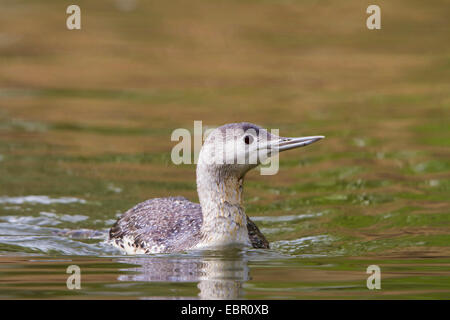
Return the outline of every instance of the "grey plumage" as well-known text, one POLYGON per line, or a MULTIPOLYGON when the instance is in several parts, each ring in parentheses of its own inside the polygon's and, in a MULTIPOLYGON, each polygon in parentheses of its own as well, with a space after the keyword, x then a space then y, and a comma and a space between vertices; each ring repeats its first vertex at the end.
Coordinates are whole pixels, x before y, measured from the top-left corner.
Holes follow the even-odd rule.
MULTIPOLYGON (((110 240, 117 246, 125 250, 125 247, 130 247, 135 249, 137 253, 143 253, 147 254, 155 252, 179 252, 194 247, 201 239, 200 229, 203 221, 202 213, 200 204, 191 202, 183 197, 170 197, 166 198, 156 198, 148 200, 137 205, 129 210, 114 224, 109 233, 110 240)), ((257 226, 247 217, 247 226, 250 240, 254 248, 269 248, 269 242, 259 230, 257 226)))

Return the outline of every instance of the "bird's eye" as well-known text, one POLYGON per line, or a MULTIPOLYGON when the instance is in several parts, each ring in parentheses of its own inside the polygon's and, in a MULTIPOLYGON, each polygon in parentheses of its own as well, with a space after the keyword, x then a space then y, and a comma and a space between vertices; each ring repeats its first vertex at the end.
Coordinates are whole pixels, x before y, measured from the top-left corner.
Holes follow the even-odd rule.
POLYGON ((248 135, 244 137, 244 140, 245 144, 251 144, 253 141, 253 137, 249 135, 248 135))

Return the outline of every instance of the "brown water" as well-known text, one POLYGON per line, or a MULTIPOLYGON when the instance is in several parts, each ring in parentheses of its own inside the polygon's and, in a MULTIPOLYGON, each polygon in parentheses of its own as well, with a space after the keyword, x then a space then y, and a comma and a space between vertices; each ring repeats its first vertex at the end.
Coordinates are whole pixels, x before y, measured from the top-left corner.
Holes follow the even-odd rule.
POLYGON ((69 32, 65 27, 66 6, 58 1, 14 1, 0 1, 0 252, 0 298, 259 298, 282 299, 315 298, 450 298, 450 127, 450 25, 446 1, 378 1, 382 11, 382 30, 370 31, 365 28, 367 3, 356 1, 170 1, 139 1, 136 8, 117 5, 119 1, 77 1, 82 10, 82 30, 69 32), (193 128, 193 120, 202 120, 205 127, 248 120, 268 128, 278 128, 284 136, 324 135, 328 138, 307 148, 282 154, 279 174, 261 177, 256 171, 249 174, 245 184, 246 210, 272 243, 272 250, 196 252, 146 257, 127 257, 104 243, 107 230, 121 213, 145 199, 179 194, 197 202, 194 165, 172 165, 170 133, 177 128, 193 128), (81 266, 81 290, 66 289, 66 268, 73 264, 81 266), (378 265, 381 269, 381 290, 367 290, 367 266, 378 265))

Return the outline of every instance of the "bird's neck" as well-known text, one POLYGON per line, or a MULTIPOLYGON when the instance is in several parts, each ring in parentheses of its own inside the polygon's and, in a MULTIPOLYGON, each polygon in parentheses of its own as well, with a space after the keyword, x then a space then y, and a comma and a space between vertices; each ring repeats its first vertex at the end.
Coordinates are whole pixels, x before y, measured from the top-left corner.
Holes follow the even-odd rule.
POLYGON ((201 229, 202 239, 199 246, 220 246, 232 244, 236 244, 249 245, 249 240, 247 226, 247 220, 243 205, 242 193, 243 191, 243 179, 239 178, 225 170, 218 170, 213 166, 203 165, 199 163, 197 167, 197 189, 202 210, 203 220, 201 229))

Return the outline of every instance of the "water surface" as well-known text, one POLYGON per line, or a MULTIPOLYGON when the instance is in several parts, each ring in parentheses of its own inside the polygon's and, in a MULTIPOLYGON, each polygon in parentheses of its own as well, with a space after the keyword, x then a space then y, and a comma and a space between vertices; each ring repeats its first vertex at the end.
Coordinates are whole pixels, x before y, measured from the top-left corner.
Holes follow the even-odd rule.
POLYGON ((57 1, 45 0, 33 1, 2 1, 0 45, 0 298, 193 298, 294 299, 306 298, 373 299, 448 299, 450 295, 450 57, 448 5, 445 1, 381 1, 383 28, 372 32, 365 28, 365 5, 359 1, 334 2, 300 1, 141 1, 124 6, 122 1, 78 1, 83 13, 82 31, 68 31, 65 27, 65 5, 57 1), (278 128, 283 136, 324 135, 328 138, 309 147, 281 155, 280 170, 276 176, 261 176, 255 171, 246 176, 245 208, 271 242, 271 250, 231 250, 223 252, 197 252, 141 257, 125 256, 105 243, 107 231, 121 213, 147 198, 180 195, 197 202, 194 165, 176 166, 170 162, 171 132, 177 128, 192 128, 194 120, 202 120, 205 126, 218 126, 228 122, 249 121, 269 128, 278 128), (67 266, 79 265, 82 272, 82 290, 67 290, 67 266), (379 265, 382 273, 381 290, 367 290, 368 265, 379 265))

